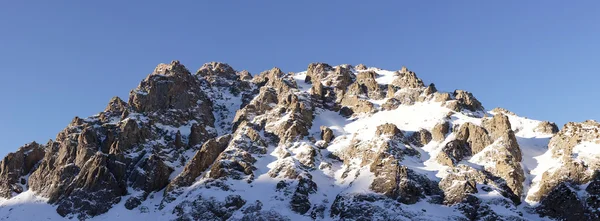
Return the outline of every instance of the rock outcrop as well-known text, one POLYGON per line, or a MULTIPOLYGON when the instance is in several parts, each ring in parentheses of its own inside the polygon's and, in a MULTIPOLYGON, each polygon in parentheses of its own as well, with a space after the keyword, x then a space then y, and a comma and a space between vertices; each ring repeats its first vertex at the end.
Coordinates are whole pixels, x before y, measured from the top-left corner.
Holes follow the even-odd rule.
POLYGON ((44 146, 38 144, 34 142, 31 143, 19 148, 16 152, 8 154, 0 163, 0 197, 9 198, 13 197, 15 195, 27 190, 27 176, 37 165, 44 155, 44 146))

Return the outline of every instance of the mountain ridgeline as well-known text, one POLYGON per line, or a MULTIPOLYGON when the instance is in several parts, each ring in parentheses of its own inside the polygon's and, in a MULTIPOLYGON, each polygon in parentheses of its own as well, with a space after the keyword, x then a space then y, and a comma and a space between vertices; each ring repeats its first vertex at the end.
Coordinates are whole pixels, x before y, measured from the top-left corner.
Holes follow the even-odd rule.
POLYGON ((253 76, 246 71, 236 71, 227 64, 214 62, 205 64, 194 74, 176 60, 168 64, 160 64, 130 94, 127 102, 117 97, 110 100, 105 110, 88 118, 75 117, 67 127, 46 144, 30 143, 7 155, 0 165, 0 220, 59 220, 67 218, 83 220, 125 220, 138 219, 161 220, 600 220, 600 122, 567 123, 560 131, 554 123, 524 118, 502 108, 486 110, 473 94, 463 90, 448 92, 438 91, 434 84, 426 84, 413 72, 403 67, 397 71, 386 71, 374 67, 312 63, 301 73, 285 73, 277 67, 253 76))

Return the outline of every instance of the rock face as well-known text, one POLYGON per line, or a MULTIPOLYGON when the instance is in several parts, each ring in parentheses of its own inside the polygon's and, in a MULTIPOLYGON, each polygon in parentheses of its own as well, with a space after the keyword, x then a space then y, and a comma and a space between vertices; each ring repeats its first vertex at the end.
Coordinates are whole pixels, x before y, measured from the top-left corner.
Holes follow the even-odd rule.
POLYGON ((10 198, 14 195, 22 192, 26 190, 27 180, 25 176, 31 172, 44 155, 44 147, 34 142, 20 148, 14 153, 8 154, 0 163, 0 196, 6 198, 10 198))
POLYGON ((208 169, 210 165, 214 163, 214 162, 221 152, 223 152, 226 147, 231 139, 231 135, 225 135, 218 138, 211 139, 204 143, 201 149, 197 151, 193 158, 191 159, 180 174, 172 180, 167 189, 167 193, 177 187, 181 187, 190 186, 198 176, 207 169, 208 169))
MULTIPOLYGON (((599 220, 600 162, 597 150, 600 146, 600 122, 567 123, 561 131, 554 123, 526 119, 499 107, 485 114, 483 106, 471 93, 461 90, 448 93, 438 91, 433 83, 427 85, 405 66, 397 71, 386 71, 374 67, 312 63, 305 72, 293 73, 274 68, 253 76, 247 71, 237 71, 226 63, 214 62, 206 63, 193 74, 176 60, 168 64, 161 64, 132 91, 127 102, 114 96, 102 112, 87 118, 76 117, 46 145, 30 143, 7 155, 0 164, 0 217, 14 220, 14 211, 48 206, 63 217, 90 220, 124 217, 150 217, 161 220, 521 220, 536 219, 538 215, 560 220, 599 220), (531 162, 552 162, 546 165, 531 162)), ((56 217, 36 217, 34 219, 52 219, 56 217)))
POLYGON ((449 122, 445 121, 442 123, 440 123, 436 124, 432 130, 432 139, 436 141, 443 141, 448 133, 450 132, 450 126, 449 122))

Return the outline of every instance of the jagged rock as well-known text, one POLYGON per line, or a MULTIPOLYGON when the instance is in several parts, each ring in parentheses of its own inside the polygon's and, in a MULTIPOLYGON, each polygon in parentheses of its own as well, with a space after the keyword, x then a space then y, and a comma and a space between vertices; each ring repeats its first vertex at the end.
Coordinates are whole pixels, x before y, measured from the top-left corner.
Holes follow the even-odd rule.
MULTIPOLYGON (((225 63, 217 62, 211 62, 203 65, 196 73, 198 75, 206 79, 213 84, 219 84, 225 82, 218 82, 219 79, 222 78, 229 80, 239 80, 240 76, 232 67, 225 63)), ((246 70, 245 76, 250 74, 246 70)), ((222 86, 228 86, 227 84, 222 86)))
POLYGON ((324 95, 324 87, 321 82, 314 82, 312 88, 310 90, 311 94, 315 97, 319 99, 323 99, 324 95))
POLYGON ((27 189, 24 189, 26 183, 22 183, 21 180, 33 170, 36 165, 44 156, 44 146, 37 144, 35 141, 19 148, 16 152, 8 154, 0 163, 0 197, 10 198, 15 194, 21 193, 27 189))
POLYGON ((509 119, 506 115, 502 114, 495 114, 491 119, 489 118, 484 119, 482 122, 483 127, 489 132, 489 136, 490 136, 492 140, 495 140, 502 136, 506 131, 511 130, 511 125, 509 119))
POLYGON ((247 81, 251 80, 252 79, 252 75, 246 70, 242 70, 244 71, 238 72, 235 74, 238 75, 240 80, 247 81))
POLYGON ((466 142, 462 140, 452 140, 446 144, 442 150, 437 157, 437 161, 443 165, 450 166, 454 166, 459 162, 466 157, 471 155, 472 153, 466 142))
POLYGON ((150 155, 149 157, 141 160, 136 166, 129 178, 129 182, 134 189, 142 190, 149 193, 150 192, 157 191, 162 189, 169 184, 169 177, 173 169, 168 166, 163 162, 161 158, 156 155, 150 155))
POLYGON ((167 192, 171 191, 178 187, 183 187, 191 185, 195 180, 198 176, 212 165, 219 155, 220 153, 224 151, 228 144, 231 139, 231 135, 225 135, 220 137, 211 139, 202 145, 201 149, 197 151, 193 158, 189 161, 180 174, 172 180, 167 188, 167 192))
POLYGON ((300 175, 298 179, 298 184, 290 202, 290 208, 294 211, 300 214, 305 214, 311 208, 311 204, 309 200, 309 194, 314 194, 317 190, 317 184, 312 181, 312 177, 309 173, 305 173, 300 175))
POLYGON ((253 119, 257 115, 272 110, 275 105, 279 102, 276 90, 272 88, 268 87, 262 87, 259 93, 250 103, 240 110, 237 111, 235 117, 233 121, 234 125, 233 129, 235 130, 240 123, 244 121, 249 121, 253 119))
POLYGON ((183 144, 181 132, 178 130, 176 134, 176 137, 174 143, 176 148, 180 148, 183 147, 184 144, 183 144))
POLYGON ((42 196, 50 199, 50 202, 55 202, 58 197, 63 193, 66 187, 81 170, 74 164, 76 152, 76 146, 77 142, 68 137, 60 142, 50 142, 48 143, 46 152, 37 169, 29 177, 29 188, 42 196))
POLYGON ((393 221, 397 221, 409 219, 406 213, 401 210, 403 205, 395 200, 392 200, 383 196, 373 194, 363 195, 356 195, 344 194, 346 195, 339 194, 335 199, 330 209, 331 211, 330 215, 332 219, 337 220, 376 220, 383 217, 387 220, 393 221))
POLYGON ((332 130, 330 128, 323 126, 320 127, 321 133, 321 139, 328 143, 332 141, 334 139, 334 135, 332 130))
POLYGON ((367 70, 367 69, 366 65, 362 64, 357 64, 359 65, 356 65, 355 69, 358 70, 367 70))
POLYGON ((346 92, 346 94, 351 95, 364 95, 370 98, 375 99, 382 99, 384 96, 383 92, 380 88, 378 84, 375 80, 376 75, 377 76, 376 72, 372 71, 359 72, 356 77, 356 81, 352 84, 350 86, 346 92))
POLYGON ((411 142, 413 144, 417 146, 422 147, 427 144, 432 140, 432 135, 429 131, 425 129, 421 129, 421 130, 414 132, 409 139, 411 142))
POLYGON ((195 146, 203 143, 210 138, 210 134, 206 131, 205 126, 204 126, 200 124, 193 124, 190 131, 191 131, 188 140, 188 146, 191 148, 195 146))
POLYGON ((466 141, 471 150, 471 154, 476 154, 482 151, 484 148, 492 143, 488 135, 488 132, 483 128, 474 124, 470 123, 466 123, 461 125, 458 132, 456 134, 456 138, 459 140, 466 141))
POLYGON ((79 219, 84 219, 98 215, 106 212, 115 204, 119 202, 126 190, 121 187, 115 177, 110 171, 107 164, 108 160, 106 156, 102 154, 96 154, 88 161, 84 165, 79 173, 68 187, 66 187, 62 196, 57 199, 49 199, 52 201, 57 201, 57 212, 62 216, 66 216, 70 214, 77 214, 79 219))
POLYGON ((235 212, 244 206, 247 202, 238 195, 228 195, 223 202, 219 201, 213 197, 207 198, 200 196, 196 199, 192 201, 187 200, 182 202, 173 209, 173 213, 177 216, 176 220, 181 221, 204 220, 215 221, 228 220, 233 214, 235 212))
POLYGON ((259 137, 255 137, 253 141, 250 137, 255 132, 252 132, 254 125, 248 123, 244 123, 239 126, 228 145, 225 149, 214 162, 206 176, 215 179, 227 177, 235 179, 253 178, 253 171, 256 169, 253 164, 257 161, 251 154, 266 154, 266 148, 263 144, 267 143, 259 137))
MULTIPOLYGON (((470 220, 474 221, 479 220, 502 220, 499 215, 494 212, 489 206, 482 203, 482 200, 472 195, 467 195, 463 201, 458 205, 458 209, 470 220)), ((507 220, 513 220, 517 221, 525 220, 520 217, 508 217, 507 220)))
POLYGON ((436 89, 435 84, 431 83, 426 89, 425 87, 424 93, 425 95, 429 95, 433 94, 437 92, 437 87, 436 89))
POLYGON ((112 113, 117 115, 121 115, 127 108, 128 107, 127 103, 123 101, 118 97, 113 97, 109 102, 109 103, 105 109, 104 112, 107 112, 112 113))
POLYGON ((161 64, 156 67, 153 73, 148 76, 136 89, 130 92, 129 105, 139 112, 143 112, 164 111, 168 109, 186 109, 195 108, 199 114, 211 124, 214 120, 211 108, 211 103, 200 89, 200 85, 197 79, 178 61, 174 61, 169 64, 161 64))
POLYGON ((319 81, 320 81, 327 76, 329 72, 333 71, 333 67, 325 63, 310 63, 308 67, 307 72, 307 76, 309 76, 312 82, 319 81))
POLYGON ((597 220, 600 218, 595 214, 591 213, 579 198, 576 192, 570 186, 565 183, 561 183, 550 192, 540 201, 540 206, 535 210, 543 216, 548 216, 555 219, 564 220, 597 220))
POLYGON ((443 141, 448 133, 450 132, 450 123, 447 121, 442 122, 444 123, 439 123, 435 125, 431 132, 432 134, 432 139, 435 141, 443 141))
POLYGON ((484 109, 481 103, 469 92, 461 90, 455 90, 453 95, 458 102, 460 108, 475 112, 476 111, 483 111, 484 109))
POLYGON ((351 108, 347 107, 342 107, 339 112, 341 116, 348 117, 352 116, 354 113, 354 112, 351 108))
POLYGON ((392 110, 397 109, 400 105, 401 104, 400 101, 394 98, 389 98, 385 103, 381 105, 382 110, 392 110))
POLYGON ((139 124, 133 119, 129 119, 124 121, 124 122, 120 124, 120 131, 121 131, 120 135, 113 144, 110 148, 110 153, 113 154, 121 153, 128 150, 133 146, 141 142, 146 139, 148 133, 147 128, 141 128, 139 124))
POLYGON ((394 98, 396 99, 401 103, 405 105, 413 105, 417 102, 423 102, 425 98, 422 94, 423 90, 422 88, 404 88, 400 90, 396 92, 395 91, 394 98))
POLYGON ((399 130, 396 125, 389 123, 385 123, 387 124, 383 124, 377 127, 376 133, 376 136, 384 136, 399 137, 403 137, 403 135, 402 131, 399 130))
MULTIPOLYGON (((529 166, 523 157, 510 121, 519 116, 500 108, 492 110, 493 117, 483 116, 483 107, 470 93, 458 90, 451 94, 438 92, 433 83, 426 88, 422 81, 405 68, 395 74, 393 83, 379 85, 375 79, 388 73, 364 66, 310 64, 306 79, 313 87, 307 92, 296 83, 297 75, 274 68, 253 77, 246 71, 237 72, 227 64, 214 62, 203 65, 194 76, 178 62, 161 65, 132 92, 128 104, 115 96, 103 112, 88 118, 76 118, 49 143, 32 151, 18 151, 0 162, 0 195, 9 197, 28 188, 38 196, 47 198, 60 215, 72 218, 87 219, 105 212, 123 199, 125 208, 182 220, 289 220, 289 211, 275 211, 272 203, 255 200, 252 191, 263 191, 272 184, 274 193, 264 192, 265 197, 282 202, 284 206, 308 219, 371 220, 427 220, 439 203, 466 216, 435 218, 453 220, 524 220, 518 213, 537 211, 551 217, 568 219, 560 209, 583 211, 586 216, 577 218, 593 220, 598 218, 599 177, 591 172, 600 169, 600 163, 589 160, 576 146, 585 143, 600 143, 600 124, 595 122, 569 123, 558 134, 556 125, 548 122, 541 123, 536 132, 556 133, 549 145, 549 151, 560 166, 544 172, 530 187, 521 164, 529 166), (385 118, 374 112, 394 110, 400 106, 432 101, 439 102, 458 113, 441 108, 445 113, 432 114, 420 125, 385 118), (444 175, 439 183, 428 178, 416 164, 432 157, 443 165, 444 175), (321 127, 320 139, 314 132, 313 122, 318 116, 324 125, 341 126, 339 138, 329 127, 321 127), (525 190, 538 191, 527 195, 528 201, 539 202, 541 206, 530 211, 519 205, 525 190), (322 119, 324 111, 338 112, 349 119, 322 119), (376 128, 375 137, 366 137, 364 132, 372 133, 373 122, 391 122, 376 128), (411 205, 425 199, 431 206, 420 211, 411 205), (337 181, 348 188, 341 192, 327 191, 339 187, 337 181), (327 176, 336 178, 336 183, 327 183, 327 176), (395 124, 410 131, 406 136, 395 124), (361 191, 366 183, 371 191, 361 191), (152 193, 164 189, 164 195, 152 193), (559 203, 574 204, 566 208, 559 203)), ((519 138, 519 142, 543 142, 544 138, 519 138)), ((399 112, 397 117, 412 117, 399 112)), ((531 128, 514 125, 520 130, 531 128)))
POLYGON ((596 210, 596 216, 600 216, 599 212, 598 212, 600 208, 600 171, 595 171, 592 181, 589 183, 585 190, 589 195, 587 199, 586 200, 587 205, 592 208, 596 210))
POLYGON ((544 133, 549 134, 554 134, 558 133, 559 130, 557 125, 555 123, 546 121, 542 121, 544 122, 540 122, 538 126, 535 129, 536 132, 544 133))
POLYGON ((516 116, 516 114, 504 108, 498 107, 495 108, 490 111, 490 112, 498 114, 500 113, 500 114, 516 116))
POLYGON ((397 91, 401 89, 400 88, 396 86, 389 84, 391 85, 388 85, 387 89, 387 93, 386 98, 392 99, 396 99, 394 98, 395 96, 397 91))
POLYGON ((352 110, 353 113, 370 113, 376 110, 373 104, 373 103, 370 102, 366 100, 361 99, 358 97, 353 95, 349 95, 345 97, 342 100, 341 104, 348 107, 352 110))
POLYGON ((398 72, 399 77, 396 78, 392 83, 392 84, 401 88, 419 88, 424 87, 422 80, 418 78, 414 72, 410 71, 405 67, 401 67, 403 68, 398 72))

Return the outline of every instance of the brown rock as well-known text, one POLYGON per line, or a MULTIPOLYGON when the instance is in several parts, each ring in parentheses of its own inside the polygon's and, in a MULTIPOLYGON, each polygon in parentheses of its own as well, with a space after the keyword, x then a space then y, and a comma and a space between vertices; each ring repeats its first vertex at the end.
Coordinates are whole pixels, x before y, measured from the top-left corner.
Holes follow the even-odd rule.
POLYGON ((466 157, 472 154, 471 150, 466 143, 462 140, 452 140, 445 145, 441 152, 437 156, 436 160, 443 165, 450 166, 452 167, 466 157))
POLYGON ((188 162, 181 173, 177 177, 172 180, 167 188, 166 192, 170 192, 179 187, 184 187, 192 185, 196 178, 199 176, 214 163, 218 156, 224 151, 228 144, 231 139, 231 135, 226 135, 216 138, 212 138, 202 145, 201 149, 197 151, 193 158, 188 162))
POLYGON ((11 198, 15 194, 25 191, 20 184, 21 184, 21 179, 32 171, 36 165, 44 156, 44 146, 38 144, 34 142, 19 148, 16 152, 8 154, 0 163, 0 197, 7 198, 11 198))
POLYGON ((440 123, 436 124, 432 130, 432 139, 435 141, 441 141, 445 140, 445 136, 450 132, 450 123, 447 121, 442 122, 444 123, 440 123))
POLYGON ((403 67, 401 71, 398 72, 399 77, 396 78, 392 83, 392 84, 401 88, 419 88, 424 87, 422 80, 418 78, 414 72, 410 71, 404 67, 403 67))
POLYGON ((357 70, 367 70, 367 69, 366 65, 362 64, 358 64, 355 68, 357 70))
POLYGON ((142 190, 148 193, 162 189, 169 184, 169 179, 170 175, 173 171, 173 169, 167 166, 159 156, 153 154, 149 157, 142 160, 137 164, 137 168, 133 170, 133 171, 129 178, 129 182, 131 186, 135 189, 142 190))
POLYGON ((381 105, 382 110, 392 110, 397 109, 400 105, 401 104, 400 101, 394 98, 389 98, 385 103, 381 105))
POLYGON ((203 143, 210 138, 210 135, 206 130, 204 125, 198 124, 194 123, 191 128, 190 133, 188 140, 188 146, 191 148, 195 147, 195 146, 203 143))
POLYGON ((335 137, 332 130, 330 128, 323 126, 320 127, 321 133, 321 139, 325 141, 327 143, 331 142, 334 138, 335 137))
POLYGON ((195 108, 205 115, 211 115, 211 124, 213 120, 212 117, 211 102, 201 90, 198 80, 182 65, 178 61, 174 61, 169 64, 159 64, 156 68, 153 73, 148 76, 137 88, 130 92, 129 105, 134 108, 137 112, 143 112, 164 111, 170 109, 178 109, 182 110, 186 109, 195 108))
POLYGON ((461 90, 455 90, 453 95, 462 109, 466 109, 473 112, 478 111, 483 111, 484 109, 481 103, 469 92, 461 90))
POLYGON ((559 130, 556 124, 552 122, 544 121, 542 122, 540 122, 538 126, 534 129, 537 133, 538 132, 549 134, 554 134, 558 133, 559 130))
POLYGON ((492 143, 488 135, 488 132, 483 128, 479 126, 475 125, 471 123, 466 123, 461 125, 458 132, 457 131, 456 137, 458 140, 462 140, 467 142, 472 154, 476 154, 483 150, 484 148, 492 143))
POLYGON ((252 80, 252 75, 246 70, 244 70, 235 74, 238 75, 240 80, 247 81, 252 80))
POLYGON ((383 124, 377 127, 376 134, 376 136, 386 136, 399 137, 403 137, 403 135, 401 131, 396 126, 396 125, 389 123, 385 123, 387 124, 383 124))
POLYGON ((413 133, 409 139, 411 142, 412 143, 417 146, 422 147, 427 144, 432 140, 432 135, 428 130, 424 129, 420 129, 420 130, 413 133))

